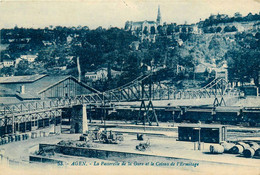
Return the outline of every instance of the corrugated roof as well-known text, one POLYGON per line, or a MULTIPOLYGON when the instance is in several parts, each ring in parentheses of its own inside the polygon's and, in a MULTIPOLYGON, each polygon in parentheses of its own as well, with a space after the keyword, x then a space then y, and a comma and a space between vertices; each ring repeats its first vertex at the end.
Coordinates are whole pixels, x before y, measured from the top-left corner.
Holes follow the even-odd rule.
POLYGON ((16 76, 4 77, 0 77, 0 84, 9 83, 28 83, 33 82, 42 78, 48 75, 30 75, 28 76, 16 76))
POLYGON ((8 88, 2 87, 0 85, 0 96, 4 94, 12 94, 12 90, 8 88))
POLYGON ((32 94, 36 96, 38 96, 38 93, 44 89, 54 84, 56 84, 56 83, 69 77, 68 75, 64 76, 46 76, 33 83, 27 85, 26 83, 25 88, 26 95, 27 94, 29 94, 33 95, 32 94))
POLYGON ((9 104, 22 102, 20 100, 15 97, 0 97, 0 105, 3 104, 9 104))
POLYGON ((40 91, 37 93, 41 93, 49 89, 63 81, 68 78, 74 79, 76 81, 82 86, 86 88, 95 93, 100 92, 95 89, 81 82, 78 82, 78 81, 75 77, 71 76, 59 76, 60 81, 59 79, 59 81, 55 81, 55 83, 53 83, 48 86, 44 88, 40 91))
POLYGON ((40 98, 38 97, 36 97, 32 94, 16 94, 16 97, 20 100, 40 100, 40 98))

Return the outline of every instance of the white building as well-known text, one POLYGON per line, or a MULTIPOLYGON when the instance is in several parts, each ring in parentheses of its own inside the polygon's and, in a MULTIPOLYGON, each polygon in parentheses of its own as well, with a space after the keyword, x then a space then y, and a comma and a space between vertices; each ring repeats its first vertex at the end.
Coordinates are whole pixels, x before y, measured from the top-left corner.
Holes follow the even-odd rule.
MULTIPOLYGON (((85 73, 85 77, 92 80, 93 81, 102 80, 106 80, 108 77, 108 73, 107 68, 101 68, 95 71, 91 72, 89 72, 85 73)), ((113 70, 111 70, 111 75, 112 77, 116 77, 116 76, 121 74, 121 72, 113 70)))
POLYGON ((44 46, 49 46, 53 44, 52 42, 43 40, 42 43, 43 41, 44 46))
POLYGON ((92 81, 96 81, 97 79, 97 73, 95 72, 87 72, 86 74, 85 72, 85 77, 92 80, 92 81))
POLYGON ((92 72, 87 72, 85 75, 85 77, 90 79, 94 81, 99 80, 103 80, 107 79, 107 75, 108 73, 106 68, 101 68, 96 71, 92 72))
POLYGON ((224 78, 227 82, 228 80, 228 70, 224 68, 216 68, 214 69, 216 73, 215 76, 215 78, 224 78))
POLYGON ((10 59, 4 59, 3 62, 3 66, 5 67, 9 67, 14 66, 14 61, 10 59))
POLYGON ((2 59, 2 61, 1 66, 4 67, 9 67, 14 66, 14 60, 12 60, 9 54, 5 54, 2 59))
POLYGON ((34 62, 37 57, 37 53, 36 55, 21 55, 20 58, 28 61, 29 62, 34 62))
POLYGON ((198 73, 203 73, 207 71, 209 73, 211 73, 214 68, 215 68, 212 64, 206 63, 201 63, 196 66, 195 67, 195 73, 200 74, 198 73))

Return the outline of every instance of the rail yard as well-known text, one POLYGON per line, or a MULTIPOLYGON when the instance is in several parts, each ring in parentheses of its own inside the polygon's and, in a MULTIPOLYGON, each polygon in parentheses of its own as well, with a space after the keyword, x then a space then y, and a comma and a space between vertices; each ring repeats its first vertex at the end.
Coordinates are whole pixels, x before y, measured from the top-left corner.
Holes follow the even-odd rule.
MULTIPOLYGON (((242 92, 232 88, 222 79, 216 79, 201 89, 185 90, 177 90, 166 88, 158 84, 144 83, 152 75, 144 75, 124 86, 104 92, 98 92, 82 84, 72 77, 66 77, 59 82, 50 86, 42 91, 42 99, 31 100, 1 105, 0 110, 1 117, 0 130, 1 135, 0 146, 1 163, 10 167, 28 166, 32 165, 36 167, 42 165, 48 168, 65 168, 69 170, 77 167, 90 169, 94 167, 133 168, 150 168, 162 171, 213 173, 215 168, 223 168, 232 170, 238 174, 244 172, 259 172, 260 141, 259 116, 260 112, 259 105, 252 105, 246 102, 242 92), (79 89, 90 94, 77 94, 79 89), (61 91, 59 87, 65 87, 70 89, 61 91), (73 92, 70 97, 66 95, 68 91, 73 92), (50 97, 58 94, 62 95, 58 98, 50 97)), ((259 101, 258 97, 254 97, 254 101, 259 101)))
MULTIPOLYGON (((32 134, 30 133, 30 138, 23 140, 11 142, 7 144, 1 145, 1 150, 2 162, 14 167, 21 166, 28 163, 37 165, 40 161, 48 167, 56 167, 63 166, 69 169, 78 166, 87 166, 91 167, 98 166, 111 166, 116 167, 124 162, 130 167, 156 167, 162 169, 167 169, 187 172, 191 171, 200 172, 212 172, 211 167, 224 167, 228 169, 234 169, 238 172, 246 169, 253 172, 259 171, 259 160, 256 156, 249 158, 242 156, 244 154, 235 154, 220 152, 217 154, 211 154, 210 146, 219 146, 219 143, 206 143, 202 142, 200 150, 198 150, 198 142, 182 141, 178 141, 178 127, 192 125, 190 124, 177 124, 173 127, 172 123, 160 123, 160 127, 154 126, 142 126, 129 123, 124 123, 120 121, 107 121, 106 130, 116 133, 121 133, 123 139, 116 143, 105 143, 103 139, 99 138, 93 139, 79 139, 83 134, 53 134, 53 128, 48 127, 41 131, 47 134, 40 134, 40 131, 36 132, 38 135, 32 138, 32 134), (143 150, 138 150, 136 146, 147 142, 149 139, 149 146, 143 150), (138 140, 137 134, 142 134, 142 140, 138 140), (89 149, 93 152, 88 153, 89 149), (8 157, 8 161, 4 158, 8 157), (62 149, 57 148, 62 146, 62 149)), ((247 128, 235 126, 228 126, 226 143, 233 143, 237 145, 238 141, 246 143, 252 142, 259 143, 260 132, 259 128, 247 128)), ((104 124, 96 120, 89 124, 89 130, 94 132, 97 128, 104 128, 104 124)), ((201 123, 201 127, 205 126, 201 123)))

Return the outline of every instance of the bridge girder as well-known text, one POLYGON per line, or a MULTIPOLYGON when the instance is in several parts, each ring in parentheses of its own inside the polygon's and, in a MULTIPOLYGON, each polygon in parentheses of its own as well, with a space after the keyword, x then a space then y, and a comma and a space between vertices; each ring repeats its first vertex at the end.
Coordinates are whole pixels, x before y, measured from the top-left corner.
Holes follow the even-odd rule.
POLYGON ((25 102, 14 104, 4 105, 0 107, 0 116, 4 116, 12 114, 14 115, 18 115, 25 112, 30 113, 52 110, 70 107, 77 105, 86 104, 101 104, 105 102, 107 103, 120 102, 136 101, 145 100, 169 100, 186 99, 209 98, 213 97, 217 98, 221 98, 225 95, 233 96, 237 96, 241 93, 234 89, 228 89, 228 83, 223 79, 215 79, 204 87, 199 89, 193 90, 179 90, 168 87, 163 87, 161 83, 148 84, 143 83, 152 75, 149 75, 140 77, 128 84, 112 90, 107 91, 102 93, 98 93, 82 95, 71 97, 42 100, 35 101, 25 102))

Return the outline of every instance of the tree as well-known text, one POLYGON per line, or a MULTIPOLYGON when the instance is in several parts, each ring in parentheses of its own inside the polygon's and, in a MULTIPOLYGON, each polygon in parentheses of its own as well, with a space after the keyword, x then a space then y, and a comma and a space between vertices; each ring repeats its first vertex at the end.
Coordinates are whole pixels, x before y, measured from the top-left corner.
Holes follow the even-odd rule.
POLYGON ((171 24, 167 26, 167 35, 172 35, 174 28, 173 24, 171 24))
POLYGON ((155 27, 153 25, 150 30, 151 32, 151 34, 155 34, 156 32, 155 27))
POLYGON ((178 64, 183 66, 187 68, 193 68, 194 66, 194 60, 192 56, 190 54, 189 56, 181 57, 179 57, 178 62, 178 64))
POLYGON ((164 35, 163 28, 160 24, 157 28, 157 30, 160 35, 164 35))
POLYGON ((15 75, 19 76, 20 75, 30 75, 31 74, 28 61, 26 60, 21 60, 18 65, 16 69, 16 71, 15 75))
POLYGON ((240 12, 236 12, 234 15, 234 18, 242 18, 242 14, 240 12))
POLYGON ((233 81, 238 80, 241 82, 249 81, 249 79, 253 77, 255 85, 259 87, 259 83, 260 61, 260 47, 257 43, 259 42, 259 39, 255 36, 249 33, 242 33, 236 35, 236 39, 237 47, 236 49, 233 48, 229 50, 226 54, 226 58, 228 61, 228 68, 229 78, 235 80, 233 81))
POLYGON ((2 67, 4 68, 0 69, 0 75, 3 76, 12 76, 14 71, 14 68, 12 67, 2 67))
POLYGON ((179 38, 183 40, 184 42, 189 39, 190 35, 189 33, 180 33, 180 34, 179 38))
POLYGON ((222 28, 221 27, 217 27, 216 32, 218 33, 222 31, 222 28))
POLYGON ((239 81, 243 83, 249 80, 248 73, 247 74, 247 69, 246 65, 247 61, 245 58, 246 58, 245 53, 241 53, 241 51, 237 49, 235 49, 227 52, 226 55, 228 62, 228 72, 229 80, 232 81, 236 82, 239 81))
POLYGON ((182 33, 187 33, 187 28, 186 27, 182 27, 181 30, 182 33))
POLYGON ((147 35, 148 33, 148 27, 146 25, 143 31, 143 34, 147 35))
POLYGON ((232 26, 227 26, 224 28, 224 32, 232 32, 237 31, 237 28, 234 26, 230 27, 232 26))

